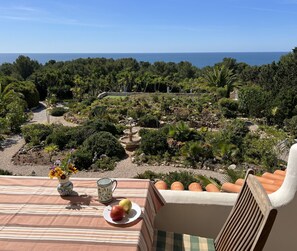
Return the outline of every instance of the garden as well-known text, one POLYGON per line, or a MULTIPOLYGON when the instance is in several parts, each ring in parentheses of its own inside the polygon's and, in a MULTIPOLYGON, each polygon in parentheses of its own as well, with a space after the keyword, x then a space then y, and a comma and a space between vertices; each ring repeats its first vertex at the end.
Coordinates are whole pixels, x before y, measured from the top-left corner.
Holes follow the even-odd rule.
MULTIPOLYGON (((292 144, 296 135, 297 102, 295 85, 289 84, 297 80, 289 72, 296 72, 297 62, 295 49, 276 63, 256 67, 237 62, 233 59, 227 58, 213 66, 200 69, 193 66, 189 62, 174 63, 156 62, 152 64, 131 59, 110 60, 106 59, 80 59, 67 62, 50 61, 44 65, 21 55, 13 64, 0 65, 0 143, 11 135, 20 134, 24 137, 26 144, 13 158, 14 164, 36 164, 49 165, 74 150, 73 159, 78 169, 104 172, 116 168, 117 162, 129 158, 136 164, 144 167, 150 165, 168 166, 184 168, 185 172, 201 169, 227 173, 232 179, 251 166, 259 174, 286 166, 285 152, 292 144), (28 124, 32 119, 32 109, 36 108, 40 100, 46 101, 51 116, 63 116, 68 122, 75 123, 75 128, 59 124, 28 124), (130 121, 137 126, 141 140, 139 147, 134 153, 127 153, 119 140, 130 121), (99 93, 117 93, 98 99, 99 93)), ((149 178, 159 173, 138 173, 149 178)), ((180 174, 173 174, 187 177, 192 175, 180 174)))

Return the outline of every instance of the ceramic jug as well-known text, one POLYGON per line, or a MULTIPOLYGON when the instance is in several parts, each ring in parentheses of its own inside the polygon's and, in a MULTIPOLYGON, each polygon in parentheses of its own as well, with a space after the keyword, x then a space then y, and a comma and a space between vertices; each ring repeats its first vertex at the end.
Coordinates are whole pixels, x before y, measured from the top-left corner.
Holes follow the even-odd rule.
POLYGON ((99 202, 104 203, 108 202, 112 200, 113 196, 112 197, 113 192, 117 186, 117 182, 118 181, 107 178, 102 178, 97 181, 98 197, 99 202))

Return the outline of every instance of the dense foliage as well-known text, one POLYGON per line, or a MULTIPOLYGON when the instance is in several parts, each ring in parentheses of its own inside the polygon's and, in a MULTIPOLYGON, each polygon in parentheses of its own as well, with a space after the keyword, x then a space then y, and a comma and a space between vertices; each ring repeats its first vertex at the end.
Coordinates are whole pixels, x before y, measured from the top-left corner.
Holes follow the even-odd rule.
POLYGON ((63 116, 63 114, 64 114, 68 111, 64 108, 62 107, 55 107, 51 109, 50 114, 53 116, 63 116))
POLYGON ((156 62, 152 64, 147 62, 138 62, 133 58, 119 59, 92 58, 61 62, 51 60, 43 65, 22 55, 13 63, 0 64, 0 142, 5 134, 20 132, 22 126, 30 117, 29 110, 37 106, 40 100, 44 100, 50 105, 54 106, 59 102, 67 102, 68 109, 54 107, 51 114, 59 116, 66 112, 65 117, 81 125, 74 127, 65 127, 60 125, 42 126, 44 125, 24 126, 22 131, 26 141, 32 145, 52 145, 61 150, 75 147, 77 160, 83 167, 88 168, 93 165, 100 169, 110 169, 114 166, 115 158, 123 158, 124 152, 117 139, 126 125, 128 117, 133 119, 137 126, 159 128, 151 131, 143 131, 140 149, 136 158, 144 154, 145 160, 170 161, 196 168, 211 167, 213 163, 227 164, 248 162, 270 170, 278 165, 278 154, 274 146, 290 136, 296 137, 297 99, 297 47, 277 62, 260 66, 251 66, 244 63, 238 63, 235 59, 227 58, 213 66, 200 69, 187 62, 174 63, 156 62), (246 118, 251 121, 288 132, 280 136, 272 133, 266 127, 256 131, 249 130, 246 118), (142 95, 125 97, 112 96, 98 99, 98 93, 111 92, 142 92, 142 95), (229 98, 233 90, 236 95, 236 100, 229 98), (109 158, 102 159, 95 155, 105 155, 109 158), (187 92, 186 96, 174 95, 187 92), (165 123, 170 126, 162 127, 165 123))

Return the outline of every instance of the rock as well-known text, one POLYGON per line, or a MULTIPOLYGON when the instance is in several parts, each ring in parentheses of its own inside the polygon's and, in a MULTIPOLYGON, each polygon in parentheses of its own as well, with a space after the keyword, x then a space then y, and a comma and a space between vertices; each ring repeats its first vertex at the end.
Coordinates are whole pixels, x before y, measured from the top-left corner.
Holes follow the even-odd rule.
POLYGON ((100 157, 100 159, 104 159, 108 157, 106 154, 101 154, 100 157))
POLYGON ((142 152, 139 156, 139 160, 142 161, 144 161, 146 158, 145 154, 143 153, 142 152))
POLYGON ((135 161, 135 157, 132 157, 131 160, 132 163, 136 162, 135 161))
POLYGON ((238 167, 234 164, 230 164, 232 165, 228 166, 228 170, 234 170, 238 167))

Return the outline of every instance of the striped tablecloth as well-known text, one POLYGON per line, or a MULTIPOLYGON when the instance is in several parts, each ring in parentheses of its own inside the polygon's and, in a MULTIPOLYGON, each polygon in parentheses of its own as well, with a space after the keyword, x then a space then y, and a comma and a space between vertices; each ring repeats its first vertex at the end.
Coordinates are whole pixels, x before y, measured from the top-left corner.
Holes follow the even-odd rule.
POLYGON ((0 176, 0 250, 26 250, 30 251, 77 250, 83 251, 90 250, 151 250, 153 241, 154 229, 153 224, 156 213, 164 203, 161 196, 149 180, 123 179, 118 179, 118 186, 113 194, 116 199, 128 198, 139 205, 142 210, 142 216, 135 222, 120 226, 107 223, 103 217, 103 211, 106 206, 98 202, 96 183, 96 179, 71 179, 74 185, 74 189, 79 195, 63 197, 59 196, 56 187, 59 181, 38 177, 0 176))

